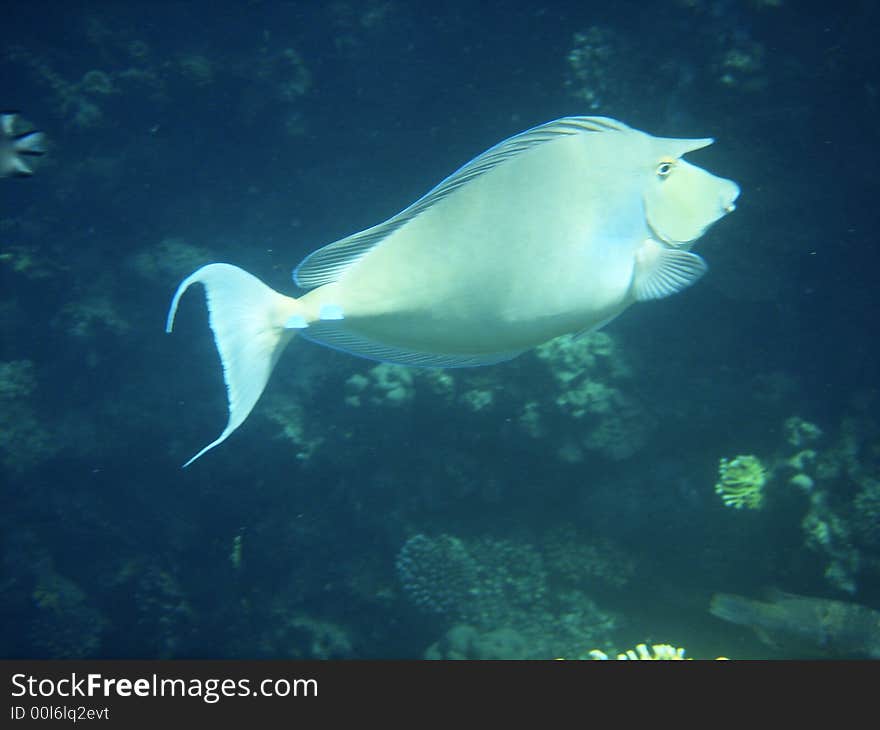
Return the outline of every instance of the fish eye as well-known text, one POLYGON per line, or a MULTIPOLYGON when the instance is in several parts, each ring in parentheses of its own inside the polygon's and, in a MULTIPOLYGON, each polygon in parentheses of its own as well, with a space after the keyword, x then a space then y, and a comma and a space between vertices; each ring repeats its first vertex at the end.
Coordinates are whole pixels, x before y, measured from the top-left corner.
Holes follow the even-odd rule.
POLYGON ((663 161, 657 166, 656 173, 659 177, 665 177, 669 175, 672 170, 674 166, 674 162, 670 161, 663 161))

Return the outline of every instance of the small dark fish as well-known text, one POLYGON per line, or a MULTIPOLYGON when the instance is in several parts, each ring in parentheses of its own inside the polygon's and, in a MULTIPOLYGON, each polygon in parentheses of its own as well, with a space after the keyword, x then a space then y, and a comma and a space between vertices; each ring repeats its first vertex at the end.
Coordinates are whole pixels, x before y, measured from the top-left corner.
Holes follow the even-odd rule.
POLYGON ((764 602, 732 594, 713 594, 709 612, 720 619, 753 628, 761 640, 774 647, 830 657, 861 657, 880 658, 880 611, 853 603, 773 591, 764 602))
POLYGON ((43 133, 32 128, 14 111, 0 112, 0 177, 16 176, 21 177, 30 177, 33 173, 32 162, 29 158, 40 156, 46 153, 45 137, 43 133))

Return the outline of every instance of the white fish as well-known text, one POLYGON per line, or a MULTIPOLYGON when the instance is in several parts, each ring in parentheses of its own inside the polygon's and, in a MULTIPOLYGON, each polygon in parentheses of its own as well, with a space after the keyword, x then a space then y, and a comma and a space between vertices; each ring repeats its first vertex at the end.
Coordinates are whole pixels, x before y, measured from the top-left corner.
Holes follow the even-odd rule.
POLYGON ((16 176, 23 177, 31 176, 33 172, 30 161, 26 158, 44 155, 46 151, 45 144, 45 138, 42 132, 34 130, 21 119, 17 112, 0 112, 0 177, 16 176))
POLYGON ((681 159, 684 154, 712 144, 712 139, 655 138, 607 117, 567 117, 538 126, 505 140, 472 160, 406 209, 386 221, 313 251, 294 271, 294 282, 309 291, 298 299, 278 293, 247 272, 227 264, 208 264, 181 282, 171 303, 166 330, 170 333, 181 295, 195 282, 205 285, 211 326, 222 363, 228 398, 229 420, 220 436, 190 459, 186 466, 228 437, 244 421, 259 398, 281 352, 294 334, 356 355, 404 364, 441 367, 472 366, 504 361, 559 335, 594 329, 610 321, 635 302, 662 298, 688 287, 707 270, 703 259, 688 250, 710 225, 733 210, 739 187, 681 159))

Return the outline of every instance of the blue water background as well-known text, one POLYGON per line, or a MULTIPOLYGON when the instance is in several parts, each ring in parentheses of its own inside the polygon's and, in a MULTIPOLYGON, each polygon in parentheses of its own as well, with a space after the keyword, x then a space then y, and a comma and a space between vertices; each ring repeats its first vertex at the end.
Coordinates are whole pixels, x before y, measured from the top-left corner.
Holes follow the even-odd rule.
POLYGON ((7 657, 420 657, 455 624, 481 622, 480 632, 512 628, 523 656, 668 641, 698 655, 791 656, 708 614, 709 597, 716 590, 755 596, 769 587, 880 608, 880 529, 865 510, 880 507, 877 401, 878 60, 876 4, 853 2, 806 11, 796 2, 418 3, 372 2, 17 3, 0 28, 0 106, 17 110, 49 135, 50 151, 31 179, 0 179, 0 362, 31 384, 9 386, 1 430, 0 655, 7 657), (688 159, 741 185, 739 208, 698 243, 711 272, 691 290, 659 302, 636 306, 606 328, 631 372, 607 377, 633 407, 617 437, 622 447, 584 448, 577 461, 559 456, 577 421, 551 415, 557 383, 534 354, 484 370, 454 374, 456 392, 492 392, 493 404, 480 410, 442 394, 418 375, 402 402, 350 402, 352 375, 370 379, 374 364, 299 341, 285 353, 266 394, 308 431, 306 449, 260 408, 227 443, 184 471, 179 465, 220 432, 226 416, 223 382, 201 295, 184 298, 174 335, 163 334, 167 305, 179 280, 202 262, 227 261, 292 294, 291 269, 314 248, 386 219, 485 148, 534 124, 572 114, 605 114, 656 135, 717 139, 688 159), (843 524, 830 546, 811 541, 803 520, 818 509, 777 469, 762 510, 728 510, 714 492, 720 458, 754 453, 773 466, 792 454, 783 423, 793 415, 820 426, 825 435, 811 446, 839 469, 820 483, 830 507, 820 517, 843 524), (401 569, 401 550, 420 534, 440 553, 458 539, 480 569, 463 577, 422 566, 418 580, 401 569), (500 583, 507 570, 514 611, 473 618, 473 609, 431 606, 500 583), (580 643, 560 625, 588 600, 597 622, 580 643), (541 435, 530 435, 519 424, 530 399, 548 403, 541 435), (858 554, 845 587, 828 569, 858 554), (582 575, 569 575, 584 554, 596 563, 582 575), (523 596, 541 575, 533 607, 523 596))

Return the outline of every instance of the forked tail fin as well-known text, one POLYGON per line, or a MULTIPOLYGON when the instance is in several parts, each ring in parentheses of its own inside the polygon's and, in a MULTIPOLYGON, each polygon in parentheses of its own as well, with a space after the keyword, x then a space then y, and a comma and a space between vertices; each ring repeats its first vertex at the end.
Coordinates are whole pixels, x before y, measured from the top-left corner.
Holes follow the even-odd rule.
POLYGON ((276 292, 254 276, 239 268, 228 264, 209 264, 199 269, 181 282, 172 300, 166 324, 166 332, 171 332, 180 298, 191 285, 199 283, 205 286, 209 315, 209 321, 221 360, 227 392, 229 415, 227 425, 218 438, 203 448, 183 465, 185 467, 222 442, 244 422, 258 400, 281 353, 295 331, 285 328, 284 324, 298 309, 295 299, 276 292))

